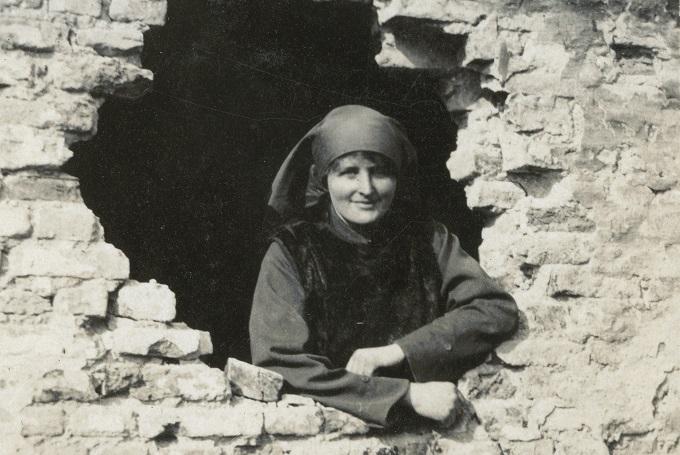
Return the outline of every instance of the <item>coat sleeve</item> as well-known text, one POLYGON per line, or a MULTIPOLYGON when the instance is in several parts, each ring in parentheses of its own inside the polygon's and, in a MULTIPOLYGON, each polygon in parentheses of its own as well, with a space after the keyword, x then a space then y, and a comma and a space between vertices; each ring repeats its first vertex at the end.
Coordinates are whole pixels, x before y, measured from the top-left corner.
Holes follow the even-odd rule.
POLYGON ((395 378, 362 376, 347 372, 343 366, 332 365, 327 357, 308 351, 309 329, 303 317, 305 296, 292 258, 284 246, 273 243, 265 254, 256 286, 250 320, 251 351, 254 364, 280 373, 293 391, 310 397, 323 404, 345 411, 373 424, 387 426, 390 412, 406 393, 409 386, 409 380, 395 378))
POLYGON ((436 380, 447 381, 454 379, 515 332, 518 322, 518 310, 513 298, 482 270, 478 263, 462 249, 456 236, 449 233, 443 225, 436 223, 433 244, 442 277, 442 294, 446 300, 447 309, 444 315, 396 341, 404 352, 414 378, 418 383, 436 380))

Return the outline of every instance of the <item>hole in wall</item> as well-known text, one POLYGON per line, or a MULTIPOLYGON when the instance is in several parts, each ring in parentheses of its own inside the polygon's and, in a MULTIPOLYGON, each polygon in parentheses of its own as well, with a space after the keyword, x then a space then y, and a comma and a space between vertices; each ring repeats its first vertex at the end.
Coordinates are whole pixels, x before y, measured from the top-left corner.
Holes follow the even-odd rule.
POLYGON ((380 48, 373 10, 369 5, 295 0, 271 2, 258 0, 169 0, 167 25, 147 32, 142 62, 155 73, 154 90, 137 101, 109 98, 99 111, 98 133, 91 141, 74 144, 75 157, 66 165, 67 172, 79 177, 85 203, 101 218, 107 240, 123 250, 130 260, 132 278, 145 282, 152 278, 169 285, 177 296, 178 320, 211 333, 215 352, 207 363, 221 368, 229 355, 249 361, 248 319, 252 294, 262 254, 262 222, 270 184, 281 162, 303 134, 332 108, 344 104, 365 104, 402 121, 420 154, 423 197, 434 216, 456 232, 467 251, 476 256, 484 220, 467 208, 462 187, 450 179, 445 163, 455 144, 455 126, 436 92, 437 82, 432 75, 406 70, 378 68, 373 58, 380 48))

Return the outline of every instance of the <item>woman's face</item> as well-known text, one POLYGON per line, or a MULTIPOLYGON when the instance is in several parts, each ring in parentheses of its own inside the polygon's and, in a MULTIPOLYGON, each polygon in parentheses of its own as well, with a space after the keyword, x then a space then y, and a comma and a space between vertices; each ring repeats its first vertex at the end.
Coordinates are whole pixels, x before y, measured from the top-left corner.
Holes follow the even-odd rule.
POLYGON ((391 162, 381 155, 371 152, 355 152, 343 156, 334 161, 327 176, 327 184, 330 198, 335 209, 346 221, 359 225, 366 225, 378 221, 389 211, 394 198, 397 186, 397 178, 391 162))

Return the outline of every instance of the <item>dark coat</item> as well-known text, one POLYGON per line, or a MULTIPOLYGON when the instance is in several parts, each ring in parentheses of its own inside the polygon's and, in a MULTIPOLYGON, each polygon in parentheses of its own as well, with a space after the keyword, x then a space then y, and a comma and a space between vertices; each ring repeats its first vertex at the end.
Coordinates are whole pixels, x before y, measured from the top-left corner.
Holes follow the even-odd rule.
MULTIPOLYGON (((263 261, 254 296, 250 325, 252 358, 255 364, 278 372, 283 375, 290 391, 308 396, 322 403, 351 413, 371 423, 386 426, 390 412, 406 393, 411 380, 419 382, 456 380, 465 370, 477 362, 502 341, 513 334, 517 326, 517 307, 512 297, 501 289, 460 246, 457 238, 436 222, 429 231, 432 256, 438 273, 440 306, 434 320, 393 340, 403 349, 406 359, 405 371, 384 373, 400 377, 378 376, 366 377, 347 372, 344 368, 347 346, 334 346, 319 353, 313 343, 316 333, 310 325, 310 314, 309 285, 301 274, 298 254, 294 254, 280 242, 271 243, 263 261), (333 361, 326 352, 345 352, 333 361)), ((329 220, 328 229, 350 249, 363 241, 361 237, 343 224, 329 220)), ((390 333, 386 333, 387 342, 391 342, 390 333)), ((394 326, 394 334, 402 328, 394 326)), ((350 346, 354 348, 373 346, 350 346)))

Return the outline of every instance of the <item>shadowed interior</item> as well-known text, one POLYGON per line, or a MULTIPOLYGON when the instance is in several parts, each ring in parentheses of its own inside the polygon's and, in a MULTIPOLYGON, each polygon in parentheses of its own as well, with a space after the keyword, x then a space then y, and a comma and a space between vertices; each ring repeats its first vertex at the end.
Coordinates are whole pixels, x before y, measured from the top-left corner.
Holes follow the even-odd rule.
POLYGON ((142 65, 155 73, 154 90, 135 101, 111 98, 101 107, 98 132, 92 140, 74 145, 75 155, 65 170, 80 178, 84 202, 100 217, 108 239, 130 258, 132 278, 143 282, 153 278, 170 286, 177 296, 178 319, 195 328, 211 331, 215 353, 208 361, 213 366, 223 367, 227 355, 249 360, 247 325, 252 293, 263 251, 262 222, 271 181, 283 159, 300 137, 332 108, 344 104, 364 104, 402 121, 420 154, 421 190, 432 214, 458 234, 465 249, 476 256, 483 221, 466 207, 463 188, 449 178, 445 163, 455 144, 455 126, 437 94, 434 73, 379 68, 373 59, 380 46, 372 7, 357 3, 315 2, 299 0, 270 2, 258 0, 170 0, 167 24, 146 33, 142 65))

